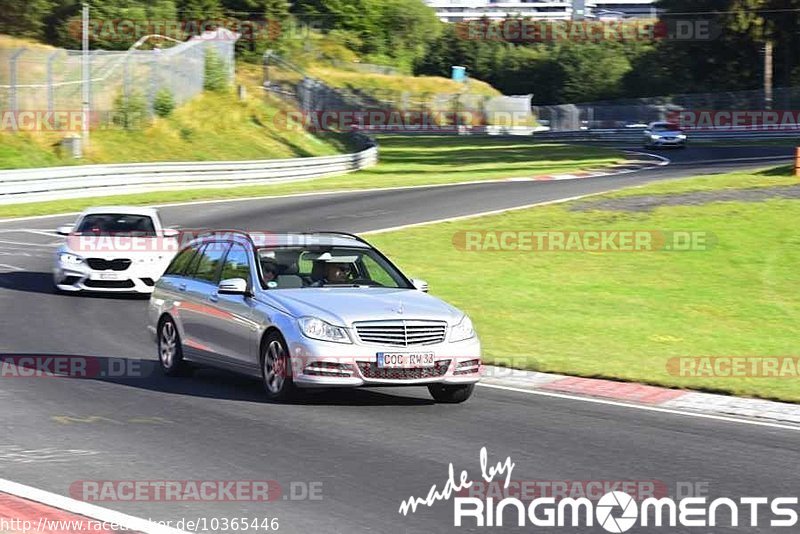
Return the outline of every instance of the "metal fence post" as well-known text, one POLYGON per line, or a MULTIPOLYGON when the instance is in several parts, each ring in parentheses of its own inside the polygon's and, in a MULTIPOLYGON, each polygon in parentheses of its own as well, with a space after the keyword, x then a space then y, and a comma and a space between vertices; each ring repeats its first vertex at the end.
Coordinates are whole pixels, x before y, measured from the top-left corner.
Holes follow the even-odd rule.
POLYGON ((48 56, 47 63, 47 91, 48 111, 53 113, 55 105, 55 101, 53 71, 53 63, 60 53, 61 52, 53 52, 48 56))
POLYGON ((18 105, 17 82, 17 68, 18 58, 28 50, 26 48, 22 48, 11 54, 10 61, 10 84, 9 107, 11 111, 15 113, 19 111, 18 105))

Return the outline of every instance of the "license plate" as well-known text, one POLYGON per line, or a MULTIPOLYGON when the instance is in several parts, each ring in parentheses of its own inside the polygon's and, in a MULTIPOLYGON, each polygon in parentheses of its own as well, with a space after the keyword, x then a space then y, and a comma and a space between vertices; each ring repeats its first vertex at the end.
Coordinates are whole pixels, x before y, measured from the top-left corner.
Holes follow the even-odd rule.
POLYGON ((99 279, 104 280, 117 280, 119 276, 115 273, 102 273, 99 275, 99 279))
POLYGON ((377 353, 377 364, 379 368, 406 368, 433 367, 435 363, 434 353, 377 353))

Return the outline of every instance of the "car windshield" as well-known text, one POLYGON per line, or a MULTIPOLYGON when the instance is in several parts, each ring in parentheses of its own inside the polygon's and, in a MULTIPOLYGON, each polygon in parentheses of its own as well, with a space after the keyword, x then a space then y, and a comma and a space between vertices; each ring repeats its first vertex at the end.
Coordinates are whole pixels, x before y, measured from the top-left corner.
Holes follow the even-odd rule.
POLYGON ((413 288, 401 273, 377 252, 367 248, 328 246, 299 246, 295 247, 271 247, 258 249, 261 284, 268 289, 280 289, 322 287, 346 287, 361 286, 366 287, 413 288))
POLYGON ((75 232, 80 235, 107 235, 141 237, 155 237, 156 233, 153 221, 151 217, 143 215, 119 214, 108 213, 110 214, 93 214, 87 215, 82 219, 75 232))
POLYGON ((664 123, 666 124, 655 124, 652 129, 655 131, 680 131, 680 127, 676 124, 668 124, 664 123))

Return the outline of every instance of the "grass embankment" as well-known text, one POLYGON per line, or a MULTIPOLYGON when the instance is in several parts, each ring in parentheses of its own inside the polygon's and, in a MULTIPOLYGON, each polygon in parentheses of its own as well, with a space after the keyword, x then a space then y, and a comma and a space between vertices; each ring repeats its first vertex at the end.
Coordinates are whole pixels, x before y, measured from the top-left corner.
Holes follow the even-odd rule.
POLYGON ((800 239, 796 225, 800 217, 800 200, 780 197, 757 201, 747 189, 758 188, 757 196, 771 186, 799 185, 786 168, 762 172, 703 177, 660 183, 592 199, 376 235, 369 238, 411 274, 429 280, 433 292, 469 312, 481 336, 487 362, 513 360, 517 366, 535 370, 607 378, 800 402, 800 377, 771 378, 687 377, 667 370, 670 358, 686 357, 747 356, 753 357, 800 356, 796 326, 800 317, 800 239), (464 230, 558 231, 563 230, 647 230, 713 232, 717 244, 711 250, 676 252, 577 252, 461 251, 454 246, 453 235, 464 230), (649 212, 640 208, 640 198, 655 195, 657 201, 692 192, 699 198, 683 197, 684 204, 656 207, 649 212), (717 192, 740 200, 713 202, 717 192), (590 207, 599 201, 606 207, 600 211, 590 207), (608 204, 612 197, 616 210, 608 204))
POLYGON ((449 183, 537 175, 558 172, 567 172, 606 165, 623 159, 617 152, 605 148, 583 147, 578 150, 568 145, 536 144, 529 138, 456 137, 434 136, 380 136, 380 163, 369 169, 350 174, 306 181, 272 185, 168 191, 131 195, 123 195, 0 206, 0 217, 15 217, 75 211, 92 205, 118 203, 142 205, 205 199, 216 199, 312 192, 449 183))
POLYGON ((367 73, 327 67, 311 67, 308 72, 334 87, 359 90, 369 93, 374 92, 384 93, 388 91, 400 93, 406 92, 416 96, 442 94, 454 94, 468 92, 475 95, 490 96, 499 96, 503 94, 486 82, 471 79, 467 84, 443 77, 431 76, 414 76, 367 73))

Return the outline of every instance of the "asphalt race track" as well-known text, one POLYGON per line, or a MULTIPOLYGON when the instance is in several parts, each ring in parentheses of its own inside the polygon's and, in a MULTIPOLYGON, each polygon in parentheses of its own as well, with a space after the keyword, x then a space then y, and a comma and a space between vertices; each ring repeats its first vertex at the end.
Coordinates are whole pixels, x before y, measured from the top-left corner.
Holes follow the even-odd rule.
MULTIPOLYGON (((312 395, 302 404, 278 405, 265 402, 259 383, 210 369, 197 372, 193 378, 164 379, 155 368, 155 348, 145 330, 145 300, 112 296, 64 296, 52 294, 50 269, 56 236, 27 230, 49 230, 73 220, 71 216, 0 223, 0 354, 64 354, 122 358, 144 369, 142 378, 2 378, 0 393, 5 431, 0 435, 0 477, 64 495, 77 480, 276 480, 286 496, 273 502, 100 502, 102 506, 146 518, 169 520, 204 517, 278 518, 282 532, 334 533, 465 532, 475 528, 453 528, 452 502, 441 502, 404 517, 397 512, 403 498, 425 496, 433 483, 441 487, 447 479, 449 462, 478 478, 480 448, 487 447, 490 463, 512 457, 514 480, 575 481, 659 481, 674 493, 677 482, 707 484, 713 496, 797 496, 797 467, 800 463, 800 435, 796 432, 483 388, 463 405, 433 405, 425 388, 357 390, 312 395), (291 500, 288 489, 321 482, 321 500, 291 500)), ((187 228, 212 227, 275 231, 323 229, 357 232, 548 201, 671 178, 764 166, 793 157, 788 147, 699 147, 663 153, 674 162, 666 167, 614 177, 554 182, 510 182, 294 197, 168 207, 161 210, 165 224, 187 228)), ((703 529, 661 528, 657 532, 707 532, 703 529)), ((713 532, 755 532, 746 528, 714 528, 713 532)), ((581 531, 606 532, 598 526, 581 531)))

